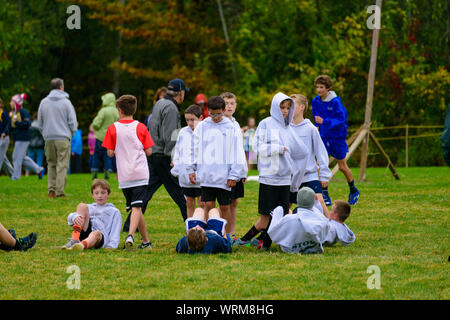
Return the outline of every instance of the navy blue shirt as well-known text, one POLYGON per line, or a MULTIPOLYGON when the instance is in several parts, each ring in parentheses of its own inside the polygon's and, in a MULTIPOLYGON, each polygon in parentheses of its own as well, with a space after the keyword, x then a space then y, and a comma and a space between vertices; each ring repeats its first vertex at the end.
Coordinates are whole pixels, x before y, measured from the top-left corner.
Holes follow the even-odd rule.
POLYGON ((9 135, 10 127, 10 119, 8 114, 6 110, 4 108, 2 114, 1 112, 0 130, 0 137, 4 132, 7 136, 9 135))
MULTIPOLYGON (((12 133, 14 141, 29 141, 30 139, 30 131, 29 129, 31 125, 31 119, 28 113, 25 109, 23 109, 23 108, 19 110, 21 118, 21 121, 15 121, 15 127, 16 128, 12 128, 12 133)), ((12 118, 11 121, 14 121, 12 118)))
POLYGON ((191 254, 198 253, 208 254, 225 253, 232 253, 231 240, 228 234, 226 239, 215 232, 207 230, 206 233, 208 240, 205 246, 202 250, 197 252, 193 252, 189 251, 186 236, 180 239, 176 247, 176 251, 179 253, 187 253, 191 254))

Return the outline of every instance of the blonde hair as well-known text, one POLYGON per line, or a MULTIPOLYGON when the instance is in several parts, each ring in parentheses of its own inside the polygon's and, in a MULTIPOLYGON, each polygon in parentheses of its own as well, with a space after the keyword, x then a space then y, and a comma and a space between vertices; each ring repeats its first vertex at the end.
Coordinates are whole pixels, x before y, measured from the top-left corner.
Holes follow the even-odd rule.
POLYGON ((193 252, 197 252, 202 250, 205 246, 207 241, 207 237, 205 231, 201 229, 192 228, 188 230, 187 235, 187 239, 188 247, 189 251, 193 252))
POLYGON ((223 93, 219 96, 223 99, 235 99, 233 100, 237 101, 236 95, 230 92, 225 92, 223 93))
POLYGON ((307 97, 301 94, 293 94, 289 96, 294 100, 294 101, 297 107, 298 106, 304 105, 305 107, 304 111, 305 113, 308 109, 308 102, 307 97))
POLYGON ((160 98, 161 93, 162 93, 166 94, 168 91, 169 90, 165 87, 160 87, 162 88, 159 88, 156 92, 154 96, 153 103, 154 106, 156 103, 160 98))

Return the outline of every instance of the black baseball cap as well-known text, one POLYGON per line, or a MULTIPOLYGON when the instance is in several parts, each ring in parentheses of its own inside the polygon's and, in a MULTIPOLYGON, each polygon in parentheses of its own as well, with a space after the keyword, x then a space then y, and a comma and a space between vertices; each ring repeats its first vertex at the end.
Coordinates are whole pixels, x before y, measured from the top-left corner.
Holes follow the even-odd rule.
POLYGON ((183 90, 185 90, 187 93, 189 90, 188 86, 187 88, 183 80, 179 79, 174 79, 168 82, 168 90, 179 92, 183 90))

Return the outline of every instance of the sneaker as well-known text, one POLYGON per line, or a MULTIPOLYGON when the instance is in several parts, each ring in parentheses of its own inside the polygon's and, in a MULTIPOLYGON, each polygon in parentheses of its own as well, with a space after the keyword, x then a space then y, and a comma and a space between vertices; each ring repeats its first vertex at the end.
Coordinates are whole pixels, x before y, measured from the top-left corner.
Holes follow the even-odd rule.
POLYGON ((23 252, 24 251, 26 251, 34 246, 37 240, 37 234, 33 232, 27 236, 23 238, 20 238, 16 240, 17 242, 18 240, 22 247, 23 252))
POLYGON ((85 249, 84 245, 80 242, 77 243, 72 246, 72 250, 77 251, 83 251, 85 249))
POLYGON ((92 174, 92 180, 97 179, 97 171, 93 171, 92 174))
POLYGON ((49 191, 48 196, 50 198, 55 198, 55 191, 49 191))
POLYGON ((331 206, 332 204, 331 198, 330 197, 328 191, 323 190, 322 193, 322 197, 323 195, 324 202, 326 206, 331 206))
POLYGON ((72 238, 70 238, 68 242, 63 246, 60 248, 67 250, 72 250, 74 245, 79 243, 81 242, 72 238))
POLYGON ((150 241, 146 243, 142 242, 142 244, 138 246, 138 250, 139 249, 151 250, 152 248, 151 242, 150 241))
POLYGON ((240 239, 242 238, 239 238, 232 240, 232 246, 250 246, 252 241, 251 240, 247 241, 244 241, 240 239))
POLYGON ((355 191, 349 193, 348 203, 351 205, 355 205, 357 203, 360 196, 360 192, 355 186, 355 191))
POLYGON ((104 175, 104 179, 107 180, 109 180, 109 172, 107 171, 105 171, 104 175))
POLYGON ((133 248, 134 243, 134 239, 133 236, 129 235, 128 235, 125 241, 124 248, 126 250, 132 250, 133 248))
POLYGON ((45 170, 45 168, 41 168, 43 169, 39 172, 38 176, 39 180, 42 180, 45 170))
POLYGON ((17 239, 16 233, 14 229, 10 228, 12 229, 8 229, 8 231, 14 239, 17 239))

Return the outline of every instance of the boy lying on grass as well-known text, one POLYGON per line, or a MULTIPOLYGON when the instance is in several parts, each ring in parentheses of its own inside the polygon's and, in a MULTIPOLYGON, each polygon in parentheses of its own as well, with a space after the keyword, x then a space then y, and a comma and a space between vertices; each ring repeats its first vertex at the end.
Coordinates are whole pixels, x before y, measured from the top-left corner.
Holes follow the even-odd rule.
POLYGON ((219 253, 230 253, 232 252, 230 236, 225 233, 226 220, 220 217, 220 212, 215 207, 208 212, 209 217, 207 223, 205 220, 205 210, 202 208, 196 208, 193 217, 186 219, 186 225, 187 235, 180 239, 176 247, 176 251, 179 253, 187 253, 191 254, 196 253, 212 254, 219 253))

